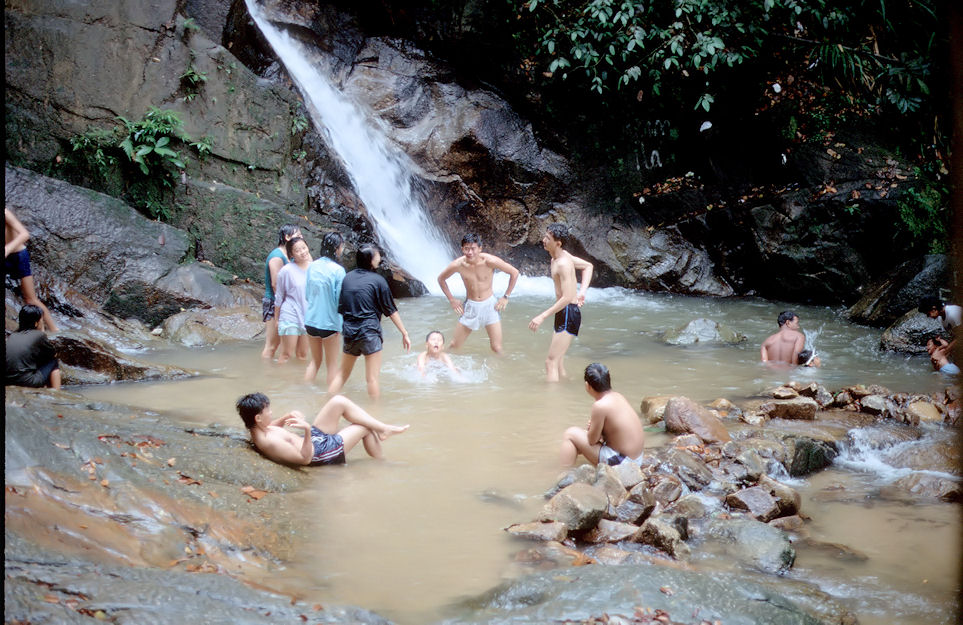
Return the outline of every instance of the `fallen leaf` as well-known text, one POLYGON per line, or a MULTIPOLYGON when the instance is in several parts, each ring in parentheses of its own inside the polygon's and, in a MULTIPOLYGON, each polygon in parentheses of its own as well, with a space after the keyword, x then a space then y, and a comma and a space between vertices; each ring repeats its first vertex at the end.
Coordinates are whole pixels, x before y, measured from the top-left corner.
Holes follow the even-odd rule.
POLYGON ((664 594, 671 596, 674 594, 674 591, 670 588, 666 586, 662 586, 659 590, 664 594))
POLYGON ((44 601, 50 603, 59 603, 59 599, 60 598, 55 595, 48 594, 44 596, 44 601))
POLYGON ((314 604, 311 608, 315 611, 320 611, 324 609, 322 605, 320 604, 314 604))
POLYGON ((202 482, 184 474, 180 472, 178 472, 179 477, 178 480, 180 483, 188 485, 198 485, 202 484, 202 482))
POLYGON ((70 449, 70 446, 65 444, 54 442, 56 443, 52 443, 57 447, 63 449, 70 449))
POLYGON ((109 482, 107 479, 103 479, 102 481, 101 479, 100 485, 105 488, 109 486, 109 482))
POLYGON ((218 494, 216 492, 212 491, 208 491, 208 494, 213 498, 218 498, 218 494))
POLYGON ((167 459, 167 465, 172 467, 175 463, 175 459, 174 457, 167 459))

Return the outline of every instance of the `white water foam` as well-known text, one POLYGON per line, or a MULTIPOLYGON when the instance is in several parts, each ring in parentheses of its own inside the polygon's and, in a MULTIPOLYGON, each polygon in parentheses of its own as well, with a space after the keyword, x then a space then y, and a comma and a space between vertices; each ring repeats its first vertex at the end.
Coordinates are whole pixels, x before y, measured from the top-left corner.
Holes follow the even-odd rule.
POLYGON ((886 462, 889 456, 914 445, 929 444, 929 442, 916 440, 897 443, 891 446, 881 449, 874 447, 871 443, 872 439, 861 429, 850 430, 849 440, 841 442, 839 455, 833 460, 836 466, 845 468, 855 472, 873 475, 882 483, 888 483, 910 474, 917 473, 926 474, 959 482, 959 477, 945 472, 929 470, 921 470, 894 466, 886 462))

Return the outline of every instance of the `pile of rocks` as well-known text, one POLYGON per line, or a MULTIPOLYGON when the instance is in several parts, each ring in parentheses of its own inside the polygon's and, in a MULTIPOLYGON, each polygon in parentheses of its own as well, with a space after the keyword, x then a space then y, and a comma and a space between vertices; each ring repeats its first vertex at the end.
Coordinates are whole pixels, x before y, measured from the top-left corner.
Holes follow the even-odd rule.
POLYGON ((546 494, 547 502, 536 520, 505 528, 513 536, 542 541, 546 551, 574 557, 576 561, 615 564, 668 556, 681 560, 691 558, 691 546, 716 543, 703 551, 721 552, 759 570, 777 574, 787 572, 796 557, 787 532, 800 530, 806 522, 799 493, 773 476, 804 476, 829 466, 848 438, 848 431, 888 419, 900 423, 894 427, 918 431, 920 422, 958 422, 959 391, 949 388, 939 397, 892 392, 880 386, 850 386, 833 393, 817 383, 803 384, 793 382, 767 392, 766 399, 749 402, 741 408, 722 398, 705 407, 685 397, 648 397, 642 401, 642 419, 650 424, 663 420, 667 432, 678 434, 668 446, 647 450, 641 465, 625 462, 615 467, 582 465, 566 472, 546 494), (792 420, 823 421, 800 430, 792 420))

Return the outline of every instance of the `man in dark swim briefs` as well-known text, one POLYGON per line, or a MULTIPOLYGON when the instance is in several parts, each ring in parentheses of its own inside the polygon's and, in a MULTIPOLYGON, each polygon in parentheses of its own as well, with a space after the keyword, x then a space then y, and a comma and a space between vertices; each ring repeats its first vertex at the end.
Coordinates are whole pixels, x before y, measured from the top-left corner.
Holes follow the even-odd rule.
POLYGON ((551 315, 555 315, 554 333, 546 361, 546 381, 557 381, 565 375, 563 360, 573 338, 578 335, 581 322, 580 308, 585 303, 585 296, 592 277, 593 265, 589 262, 574 256, 562 248, 571 239, 568 229, 564 224, 549 224, 542 241, 543 247, 551 256, 551 275, 554 283, 557 300, 552 306, 531 320, 529 326, 532 331, 536 331, 542 322, 551 315), (581 271, 581 288, 576 281, 576 271, 581 271))
POLYGON ((278 419, 273 419, 269 399, 261 393, 253 393, 241 397, 236 404, 238 412, 250 432, 252 442, 257 449, 268 458, 282 464, 317 466, 344 463, 346 455, 360 440, 369 456, 379 459, 383 457, 381 442, 390 436, 406 431, 410 426, 388 425, 376 419, 352 401, 341 395, 334 396, 324 405, 315 418, 313 425, 308 423, 301 412, 293 411, 278 419), (302 430, 301 436, 286 430, 285 425, 302 430), (351 424, 337 432, 341 418, 351 424))

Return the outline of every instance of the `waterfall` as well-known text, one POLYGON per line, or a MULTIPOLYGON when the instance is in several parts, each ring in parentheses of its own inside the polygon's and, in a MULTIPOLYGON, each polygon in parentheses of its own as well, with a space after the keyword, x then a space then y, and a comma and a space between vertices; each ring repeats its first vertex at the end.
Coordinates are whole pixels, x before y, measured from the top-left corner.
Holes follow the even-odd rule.
POLYGON ((310 55, 302 44, 277 28, 264 16, 252 0, 246 0, 248 11, 280 59, 302 94, 312 120, 333 151, 341 160, 384 246, 398 264, 426 286, 431 293, 440 293, 436 277, 455 256, 449 244, 445 241, 429 218, 417 194, 411 165, 406 155, 390 143, 387 137, 375 123, 367 118, 360 108, 334 87, 322 70, 308 61, 310 55))

